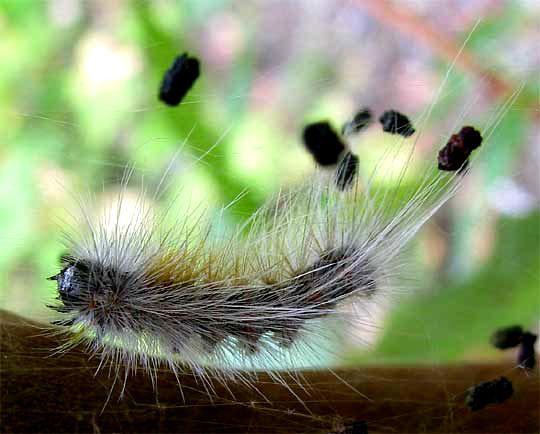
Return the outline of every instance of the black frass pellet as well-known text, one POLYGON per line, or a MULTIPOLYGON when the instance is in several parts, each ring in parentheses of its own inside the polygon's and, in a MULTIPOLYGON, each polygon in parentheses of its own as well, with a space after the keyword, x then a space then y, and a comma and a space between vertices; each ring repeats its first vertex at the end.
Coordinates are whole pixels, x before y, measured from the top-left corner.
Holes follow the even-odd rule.
POLYGON ((159 91, 159 99, 170 106, 177 106, 182 100, 199 76, 200 70, 198 58, 189 57, 187 53, 184 53, 175 59, 171 67, 165 73, 159 91))
POLYGON ((440 150, 438 156, 438 166, 439 170, 448 171, 455 171, 465 167, 468 162, 468 158, 473 150, 479 147, 482 142, 482 136, 474 127, 468 126, 464 126, 458 133, 451 136, 445 147, 440 150))
POLYGON ((480 410, 489 405, 501 403, 510 398, 513 394, 513 387, 511 382, 504 377, 499 377, 501 378, 492 381, 488 381, 480 383, 468 389, 466 393, 466 403, 472 411, 480 410))
POLYGON ((490 339, 490 343, 495 347, 499 349, 506 349, 515 347, 519 345, 522 341, 523 334, 523 330, 521 326, 516 325, 498 329, 494 332, 490 339))
POLYGON ((339 163, 336 173, 336 186, 341 190, 345 190, 351 186, 357 172, 359 160, 357 156, 351 152, 347 152, 339 163))
POLYGON ((352 120, 345 123, 342 128, 342 134, 345 135, 355 134, 366 128, 370 123, 372 119, 372 114, 370 110, 365 108, 356 113, 352 120))
POLYGON ((404 115, 394 110, 385 111, 380 117, 378 121, 382 124, 383 131, 394 134, 398 134, 404 137, 408 137, 412 135, 415 131, 411 123, 408 118, 404 115))
POLYGON ((528 369, 533 369, 535 365, 536 357, 534 345, 538 336, 529 332, 525 332, 523 335, 518 355, 518 364, 522 367, 528 369))
POLYGON ((345 150, 345 146, 341 139, 328 122, 324 121, 310 124, 305 127, 303 133, 303 141, 308 152, 310 152, 317 163, 322 166, 328 166, 337 164, 340 155, 345 150))

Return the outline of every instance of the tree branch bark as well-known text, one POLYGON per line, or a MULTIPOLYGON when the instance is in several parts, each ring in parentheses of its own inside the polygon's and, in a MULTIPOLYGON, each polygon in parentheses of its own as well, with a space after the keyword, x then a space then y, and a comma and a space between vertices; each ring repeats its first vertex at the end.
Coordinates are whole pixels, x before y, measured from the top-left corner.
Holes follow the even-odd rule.
POLYGON ((1 432, 96 432, 259 433, 325 433, 335 430, 340 421, 367 421, 369 433, 378 432, 539 432, 539 372, 528 373, 509 365, 490 365, 367 367, 329 371, 304 371, 295 375, 283 374, 287 387, 265 374, 259 375, 255 390, 240 384, 214 382, 214 394, 209 394, 202 383, 191 373, 182 374, 179 379, 182 387, 183 399, 175 376, 165 371, 159 372, 155 389, 147 375, 141 372, 128 379, 124 397, 119 399, 121 386, 110 377, 108 369, 103 368, 94 376, 99 360, 90 360, 82 347, 59 356, 51 352, 62 343, 62 339, 43 332, 48 327, 0 310, 1 348, 1 432), (472 413, 464 404, 464 391, 473 384, 505 375, 514 383, 514 396, 504 403, 472 413))

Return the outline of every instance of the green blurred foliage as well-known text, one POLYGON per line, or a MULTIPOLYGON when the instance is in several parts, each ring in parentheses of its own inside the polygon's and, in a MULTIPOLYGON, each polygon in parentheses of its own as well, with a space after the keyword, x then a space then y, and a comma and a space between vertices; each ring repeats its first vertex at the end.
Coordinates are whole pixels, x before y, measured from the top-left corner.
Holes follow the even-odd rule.
MULTIPOLYGON (((295 40, 280 39, 279 30, 293 27, 283 16, 284 26, 265 27, 265 7, 256 2, 186 0, 179 2, 156 1, 78 2, 11 0, 0 3, 0 58, 4 59, 0 74, 0 236, 4 246, 0 253, 0 302, 2 307, 46 320, 53 314, 44 307, 54 296, 54 285, 44 278, 56 272, 61 249, 61 225, 81 192, 108 192, 117 187, 128 165, 134 165, 137 179, 142 176, 152 192, 172 159, 176 157, 170 191, 161 198, 165 204, 177 196, 178 215, 193 197, 218 210, 244 193, 225 214, 230 225, 242 223, 280 186, 296 186, 314 167, 300 145, 299 133, 306 120, 325 118, 343 122, 360 101, 393 106, 392 93, 384 94, 389 79, 357 74, 376 60, 355 55, 356 41, 348 41, 348 48, 332 47, 323 34, 325 22, 313 23, 309 10, 299 12, 294 4, 283 3, 297 19, 312 23, 306 34, 293 34, 295 40), (185 50, 202 59, 202 75, 179 108, 162 106, 156 97, 161 77, 174 57, 185 50), (264 39, 264 35, 275 36, 277 43, 264 39), (278 97, 267 97, 273 88, 278 97)), ((499 216, 482 197, 480 207, 449 205, 444 264, 423 264, 421 286, 431 288, 401 301, 389 316, 382 337, 373 352, 354 352, 350 360, 442 361, 495 355, 486 348, 487 336, 495 326, 518 322, 529 328, 539 318, 539 217, 537 211, 521 217, 499 216), (486 259, 471 260, 476 225, 483 221, 495 239, 486 259)), ((476 193, 491 188, 501 176, 513 175, 523 156, 532 122, 527 106, 538 90, 532 69, 514 81, 526 83, 516 103, 499 122, 477 164, 476 193)), ((474 105, 462 106, 465 97, 474 93, 477 82, 459 71, 452 71, 429 119, 421 125, 427 138, 439 143, 464 119, 486 124, 502 102, 479 114, 474 105)), ((534 20, 517 2, 503 2, 502 11, 479 23, 467 47, 479 54, 520 38, 524 23, 534 20)), ((354 145, 365 165, 375 162, 389 139, 369 131, 362 143, 354 145)), ((418 60, 427 76, 440 81, 448 71, 448 63, 420 54, 418 60)), ((412 255, 423 258, 430 244, 422 236, 412 255)), ((391 70, 394 56, 376 46, 375 51, 391 70)), ((395 191, 396 184, 380 178, 375 185, 385 191, 395 191)), ((414 178, 424 166, 413 166, 408 175, 414 178)), ((413 43, 402 50, 417 55, 413 43)), ((473 24, 464 28, 460 38, 464 39, 473 24)), ((414 116, 420 120, 422 111, 414 106, 414 116)), ((399 193, 407 195, 407 182, 399 193)), ((336 31, 336 39, 348 37, 336 31)), ((496 57, 489 66, 497 68, 496 57)))
POLYGON ((497 238, 493 256, 472 275, 460 284, 451 284, 428 293, 405 298, 391 314, 387 324, 392 333, 386 333, 374 352, 364 359, 371 362, 392 361, 419 363, 438 362, 496 357, 497 350, 489 346, 489 338, 495 329, 514 324, 533 324, 537 320, 540 303, 540 293, 538 285, 540 281, 539 254, 540 237, 539 214, 535 212, 526 217, 513 219, 501 218, 497 224, 497 238))

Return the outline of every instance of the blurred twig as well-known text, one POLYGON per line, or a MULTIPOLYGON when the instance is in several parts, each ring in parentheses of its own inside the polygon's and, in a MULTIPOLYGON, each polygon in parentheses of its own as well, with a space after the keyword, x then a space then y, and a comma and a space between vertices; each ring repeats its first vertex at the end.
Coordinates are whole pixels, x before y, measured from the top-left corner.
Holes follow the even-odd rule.
POLYGON ((508 81, 491 70, 486 69, 474 55, 465 47, 461 47, 420 17, 408 10, 402 5, 398 7, 388 0, 353 0, 356 4, 378 21, 423 45, 436 55, 443 59, 448 63, 456 62, 456 66, 465 72, 473 75, 486 82, 490 96, 496 99, 508 96, 515 87, 508 81))

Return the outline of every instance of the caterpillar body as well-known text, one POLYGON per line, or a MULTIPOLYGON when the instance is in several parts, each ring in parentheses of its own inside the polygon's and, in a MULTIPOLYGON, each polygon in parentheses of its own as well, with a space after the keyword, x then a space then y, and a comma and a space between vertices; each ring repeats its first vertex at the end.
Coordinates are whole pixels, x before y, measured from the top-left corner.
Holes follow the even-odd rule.
POLYGON ((400 253, 407 242, 430 216, 454 193, 462 178, 461 174, 432 171, 421 181, 402 206, 396 207, 397 196, 370 190, 368 181, 364 186, 358 176, 345 192, 337 187, 333 177, 320 173, 296 191, 280 193, 235 233, 220 241, 211 236, 211 226, 200 216, 196 228, 178 222, 169 227, 163 225, 165 215, 153 216, 152 210, 140 201, 138 210, 127 222, 122 221, 123 193, 107 213, 98 218, 91 217, 90 204, 82 205, 83 227, 66 234, 66 247, 69 253, 62 258, 62 270, 50 279, 57 280, 59 304, 53 307, 65 316, 58 323, 76 332, 69 345, 84 342, 104 358, 120 362, 130 370, 141 364, 150 371, 164 361, 175 373, 187 365, 194 371, 219 369, 221 373, 235 375, 230 354, 245 367, 256 368, 260 360, 272 360, 284 367, 293 364, 291 353, 296 350, 316 363, 317 350, 310 347, 310 336, 325 336, 331 327, 320 319, 348 315, 339 309, 342 302, 352 303, 361 318, 369 319, 368 304, 388 295, 395 275, 400 273, 400 253))
MULTIPOLYGON (((403 249, 421 227, 457 190, 470 169, 467 157, 481 143, 467 144, 465 138, 444 154, 446 159, 456 158, 450 171, 437 170, 435 157, 426 164, 424 174, 405 195, 379 188, 373 179, 381 174, 399 186, 408 174, 415 152, 416 140, 410 133, 396 140, 367 175, 358 172, 358 156, 339 148, 340 162, 334 160, 330 168, 320 169, 300 187, 291 191, 280 191, 245 223, 230 234, 219 237, 204 211, 197 211, 190 216, 197 224, 187 224, 183 217, 171 216, 171 207, 159 214, 147 201, 144 189, 137 201, 135 212, 126 217, 126 197, 134 169, 127 170, 117 199, 102 215, 94 215, 94 199, 80 201, 80 213, 67 228, 64 239, 67 253, 61 258, 61 271, 49 279, 57 281, 58 302, 51 307, 63 315, 56 323, 71 332, 65 348, 85 343, 91 352, 126 368, 126 375, 141 365, 153 377, 158 366, 165 364, 175 373, 188 369, 205 377, 210 374, 223 378, 245 378, 246 372, 272 366, 287 369, 298 367, 298 360, 313 366, 319 364, 320 348, 341 336, 342 327, 335 327, 331 321, 345 322, 352 318, 370 323, 370 307, 396 292, 403 269, 403 249), (393 166, 404 154, 406 163, 396 171, 393 166), (345 304, 354 308, 347 311, 341 308, 345 304)), ((154 198, 160 195, 167 173, 159 183, 154 198)), ((498 118, 484 132, 495 126, 498 118)))

